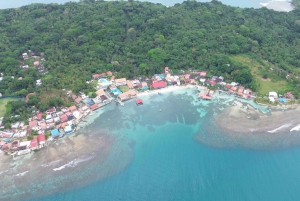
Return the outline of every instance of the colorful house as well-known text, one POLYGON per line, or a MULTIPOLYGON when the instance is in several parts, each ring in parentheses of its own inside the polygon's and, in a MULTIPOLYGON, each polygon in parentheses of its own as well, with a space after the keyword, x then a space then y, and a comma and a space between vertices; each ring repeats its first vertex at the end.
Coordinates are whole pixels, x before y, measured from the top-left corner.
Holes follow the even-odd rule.
POLYGON ((153 90, 154 89, 158 89, 163 88, 167 86, 167 83, 163 81, 159 81, 159 82, 152 83, 153 90))
MULTIPOLYGON (((51 136, 54 137, 62 137, 63 135, 64 134, 60 133, 58 129, 55 129, 51 131, 51 136)), ((40 144, 40 141, 39 142, 40 144)))

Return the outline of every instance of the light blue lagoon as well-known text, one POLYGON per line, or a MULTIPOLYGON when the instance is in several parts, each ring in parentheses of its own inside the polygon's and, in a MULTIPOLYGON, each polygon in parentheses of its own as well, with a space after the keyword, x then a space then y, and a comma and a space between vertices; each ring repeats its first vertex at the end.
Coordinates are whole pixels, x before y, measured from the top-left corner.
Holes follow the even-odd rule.
MULTIPOLYGON (((88 116, 87 125, 77 132, 87 136, 94 132, 107 131, 114 140, 114 145, 103 160, 99 159, 100 152, 89 153, 91 157, 79 163, 55 168, 55 178, 51 177, 40 185, 31 183, 26 187, 35 192, 31 198, 26 200, 34 201, 41 200, 46 201, 85 200, 102 200, 109 201, 122 200, 126 201, 139 200, 151 201, 156 200, 223 200, 234 201, 247 200, 266 201, 297 200, 300 188, 298 184, 300 180, 300 147, 289 148, 275 147, 271 145, 264 150, 259 141, 250 149, 238 143, 238 139, 229 139, 221 133, 227 132, 216 126, 213 119, 220 107, 226 107, 236 100, 224 104, 223 98, 216 97, 212 102, 197 100, 197 91, 193 89, 181 89, 173 92, 140 96, 144 104, 138 107, 133 100, 126 102, 124 107, 113 103, 92 116, 88 116), (218 137, 218 141, 223 142, 222 149, 197 140, 199 133, 207 138, 218 137), (53 187, 54 180, 59 186, 59 191, 50 195, 46 195, 37 189, 42 188, 45 192, 53 187), (67 179, 68 184, 64 183, 67 179)), ((49 165, 48 170, 52 174, 54 166, 49 165)), ((95 140, 102 138, 96 138, 97 133, 91 137, 95 140)))

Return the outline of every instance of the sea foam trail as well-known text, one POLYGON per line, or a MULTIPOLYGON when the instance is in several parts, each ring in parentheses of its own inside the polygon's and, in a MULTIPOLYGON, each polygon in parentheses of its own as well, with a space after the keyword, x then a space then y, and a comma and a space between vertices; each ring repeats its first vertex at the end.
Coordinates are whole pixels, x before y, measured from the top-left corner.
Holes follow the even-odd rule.
POLYGON ((292 125, 290 124, 285 124, 273 130, 267 132, 271 133, 274 133, 284 128, 286 128, 292 125))
POLYGON ((61 159, 57 159, 59 160, 52 161, 47 164, 43 164, 40 166, 45 167, 49 167, 56 164, 57 163, 61 161, 61 159))
POLYGON ((300 129, 300 124, 296 126, 291 129, 290 131, 299 131, 300 129))
POLYGON ((26 172, 19 173, 16 175, 14 176, 18 177, 23 176, 27 173, 28 173, 28 171, 24 171, 26 172))
POLYGON ((57 168, 52 169, 55 171, 58 171, 68 167, 75 167, 80 163, 87 161, 95 157, 95 154, 92 154, 91 156, 84 158, 77 158, 73 160, 68 163, 57 168))

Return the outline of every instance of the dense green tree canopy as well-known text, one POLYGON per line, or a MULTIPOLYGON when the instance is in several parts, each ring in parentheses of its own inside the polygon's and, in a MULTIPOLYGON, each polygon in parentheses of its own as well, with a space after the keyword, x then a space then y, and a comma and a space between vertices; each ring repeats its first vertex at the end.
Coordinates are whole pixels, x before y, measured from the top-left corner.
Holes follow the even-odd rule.
MULTIPOLYGON (((14 94, 25 95, 25 92, 43 92, 54 88, 58 89, 67 88, 77 92, 81 90, 93 91, 92 87, 85 82, 91 78, 91 74, 104 72, 109 70, 115 72, 118 77, 132 78, 142 75, 149 76, 163 71, 164 66, 169 66, 175 72, 184 69, 208 70, 211 75, 221 75, 230 81, 237 81, 250 86, 255 86, 248 66, 230 59, 230 55, 245 54, 267 61, 279 69, 285 71, 279 75, 284 76, 289 73, 295 74, 293 82, 299 83, 298 77, 300 62, 300 10, 295 10, 288 13, 269 10, 265 8, 257 9, 247 8, 243 9, 224 5, 217 1, 202 3, 194 1, 189 1, 169 7, 154 3, 131 1, 109 2, 85 0, 78 3, 70 2, 63 5, 53 4, 34 4, 14 9, 8 9, 0 10, 0 72, 4 73, 4 78, 0 84, 0 93, 7 95, 14 94), (32 50, 37 55, 44 53, 46 60, 44 64, 49 73, 45 75, 40 74, 32 64, 32 60, 23 62, 22 53, 32 50), (34 82, 38 79, 42 79, 42 86, 37 88, 34 82), (31 66, 28 70, 19 67, 27 63, 31 66), (18 81, 19 76, 24 79, 18 81)), ((52 100, 47 105, 55 105, 60 104, 58 100, 52 100)))

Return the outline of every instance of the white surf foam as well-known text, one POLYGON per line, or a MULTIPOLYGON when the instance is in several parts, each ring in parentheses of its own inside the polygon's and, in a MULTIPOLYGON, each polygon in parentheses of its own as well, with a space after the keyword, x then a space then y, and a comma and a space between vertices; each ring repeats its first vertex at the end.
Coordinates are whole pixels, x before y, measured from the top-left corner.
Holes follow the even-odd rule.
POLYGON ((299 131, 300 129, 300 124, 296 126, 291 129, 290 131, 299 131))
POLYGON ((267 132, 271 133, 274 133, 284 128, 286 128, 292 125, 290 124, 285 124, 273 130, 267 132))
POLYGON ((28 173, 28 171, 24 171, 26 172, 19 173, 16 175, 14 176, 18 177, 23 176, 27 173, 28 173))
POLYGON ((91 156, 84 158, 77 158, 73 160, 68 163, 57 168, 52 169, 55 171, 58 171, 64 169, 68 167, 75 167, 80 163, 87 161, 95 157, 95 154, 92 154, 91 156))

